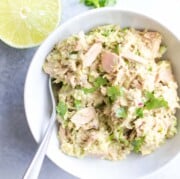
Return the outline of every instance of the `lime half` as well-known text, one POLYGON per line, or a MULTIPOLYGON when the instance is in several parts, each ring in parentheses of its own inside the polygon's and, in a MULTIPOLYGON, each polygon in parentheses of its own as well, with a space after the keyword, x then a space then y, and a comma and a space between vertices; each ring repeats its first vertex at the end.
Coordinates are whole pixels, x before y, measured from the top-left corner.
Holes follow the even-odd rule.
POLYGON ((40 44, 57 26, 60 20, 61 8, 60 0, 4 0, 0 0, 0 39, 9 45, 18 48, 26 48, 36 46, 40 44))

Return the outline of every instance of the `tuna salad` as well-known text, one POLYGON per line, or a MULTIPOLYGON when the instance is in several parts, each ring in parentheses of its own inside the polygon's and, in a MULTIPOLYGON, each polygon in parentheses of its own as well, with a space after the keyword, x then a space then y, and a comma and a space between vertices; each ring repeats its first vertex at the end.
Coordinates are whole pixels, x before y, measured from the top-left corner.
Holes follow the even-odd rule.
POLYGON ((175 115, 177 107, 179 109, 179 99, 177 93, 177 83, 174 78, 170 62, 162 56, 168 48, 162 44, 162 36, 158 31, 138 30, 131 28, 121 28, 117 25, 105 25, 93 29, 86 33, 80 32, 56 44, 47 57, 43 67, 44 71, 52 78, 53 85, 56 87, 57 103, 58 136, 61 150, 68 155, 77 157, 90 156, 96 156, 110 160, 119 160, 123 159, 132 152, 135 152, 144 155, 150 154, 168 139, 174 136, 177 132, 177 119, 175 115))

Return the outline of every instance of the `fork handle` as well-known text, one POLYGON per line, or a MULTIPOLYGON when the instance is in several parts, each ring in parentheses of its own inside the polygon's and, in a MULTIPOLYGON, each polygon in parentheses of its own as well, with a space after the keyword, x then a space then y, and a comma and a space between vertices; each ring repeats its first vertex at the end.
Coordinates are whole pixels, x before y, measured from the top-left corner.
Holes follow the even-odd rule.
POLYGON ((37 179, 39 175, 44 158, 47 150, 48 144, 50 140, 50 136, 51 137, 55 122, 55 117, 56 113, 54 111, 51 116, 50 121, 47 128, 44 136, 36 152, 34 157, 25 173, 23 177, 23 179, 37 179))

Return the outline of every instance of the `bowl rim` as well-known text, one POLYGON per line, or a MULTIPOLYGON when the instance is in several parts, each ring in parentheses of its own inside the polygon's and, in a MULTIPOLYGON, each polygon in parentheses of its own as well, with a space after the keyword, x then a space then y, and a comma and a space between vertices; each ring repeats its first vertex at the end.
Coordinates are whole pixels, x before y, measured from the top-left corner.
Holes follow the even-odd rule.
MULTIPOLYGON (((92 16, 90 15, 101 13, 99 12, 117 11, 119 12, 132 14, 136 16, 141 16, 150 20, 154 22, 159 25, 167 31, 178 41, 179 41, 179 39, 177 35, 168 27, 164 24, 163 24, 158 20, 157 20, 153 17, 148 15, 141 12, 137 12, 136 10, 128 10, 122 9, 118 7, 105 7, 103 8, 88 10, 77 15, 73 17, 72 17, 61 24, 52 32, 51 33, 36 50, 34 54, 28 67, 28 68, 25 79, 24 88, 24 106, 25 116, 28 126, 29 129, 36 143, 40 143, 36 137, 35 136, 31 127, 30 121, 31 121, 28 116, 27 107, 27 97, 28 81, 31 69, 34 59, 36 59, 38 55, 40 50, 46 46, 48 46, 48 43, 47 43, 54 35, 59 28, 65 28, 70 24, 74 21, 85 16, 92 16)), ((140 177, 150 177, 157 174, 170 165, 175 160, 180 156, 180 150, 176 155, 167 162, 162 165, 155 170, 149 173, 142 176, 140 177)), ((61 165, 61 168, 46 152, 46 155, 56 166, 69 173, 73 175, 78 177, 77 173, 73 172, 71 172, 61 165)))

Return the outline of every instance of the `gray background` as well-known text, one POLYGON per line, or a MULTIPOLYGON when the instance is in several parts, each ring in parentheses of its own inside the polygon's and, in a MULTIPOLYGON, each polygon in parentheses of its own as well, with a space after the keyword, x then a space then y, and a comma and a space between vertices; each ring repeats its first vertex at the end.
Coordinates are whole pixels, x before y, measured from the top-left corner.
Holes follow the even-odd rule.
MULTIPOLYGON (((23 93, 24 83, 28 67, 30 63, 36 48, 27 49, 21 50, 12 48, 6 45, 0 41, 0 178, 7 179, 17 179, 21 178, 24 172, 31 160, 37 148, 37 145, 34 140, 31 134, 26 121, 23 104, 23 93)), ((45 179, 49 178, 58 179, 58 178, 65 179, 75 179, 75 177, 68 174, 53 164, 50 160, 46 158, 43 165, 40 175, 40 179, 45 179)), ((82 12, 87 10, 87 8, 79 3, 79 0, 62 0, 62 23, 72 17, 82 12)), ((172 167, 168 169, 169 173, 163 172, 151 178, 162 178, 167 179, 173 176, 174 179, 180 178, 180 174, 176 172, 180 163, 180 159, 178 162, 177 160, 172 163, 172 167)), ((126 8, 128 6, 132 10, 135 6, 139 8, 140 6, 133 0, 121 0, 119 4, 126 8), (129 2, 129 6, 127 5, 129 2)), ((174 18, 168 21, 170 26, 172 27, 174 18)), ((146 7, 148 12, 149 9, 146 3, 144 7, 141 3, 142 9, 146 7)), ((153 0, 156 5, 150 5, 157 8, 157 2, 153 0)), ((163 22, 164 15, 160 18, 163 22)), ((171 2, 174 1, 178 2, 178 0, 171 0, 171 2)), ((174 17, 178 19, 176 14, 174 17)), ((175 30, 179 33, 178 29, 175 30)))

